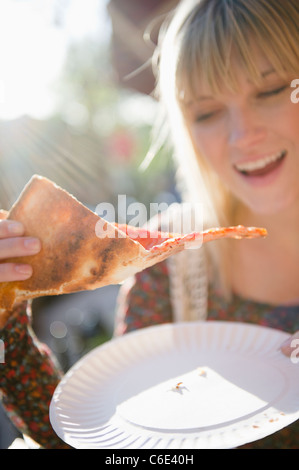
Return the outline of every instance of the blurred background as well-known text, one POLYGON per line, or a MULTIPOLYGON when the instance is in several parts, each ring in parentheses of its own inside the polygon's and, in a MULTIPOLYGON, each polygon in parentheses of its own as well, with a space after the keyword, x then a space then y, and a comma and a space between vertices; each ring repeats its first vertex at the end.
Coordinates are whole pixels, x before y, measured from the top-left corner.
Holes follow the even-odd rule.
MULTIPOLYGON (((101 202, 111 202, 117 211, 117 195, 126 195, 127 204, 136 201, 144 203, 147 207, 154 202, 173 202, 178 199, 174 182, 174 170, 169 150, 163 147, 145 170, 139 169, 151 145, 151 129, 157 113, 157 104, 152 95, 155 84, 150 62, 155 46, 160 25, 166 13, 177 4, 175 0, 10 0, 1 0, 0 5, 0 208, 8 210, 32 175, 37 173, 51 179, 71 193, 92 210, 101 202)), ((33 322, 38 338, 49 345, 56 354, 65 371, 91 349, 110 339, 113 331, 115 305, 119 286, 108 286, 95 291, 33 300, 33 322)), ((0 407, 0 448, 7 448, 18 434, 0 407)))

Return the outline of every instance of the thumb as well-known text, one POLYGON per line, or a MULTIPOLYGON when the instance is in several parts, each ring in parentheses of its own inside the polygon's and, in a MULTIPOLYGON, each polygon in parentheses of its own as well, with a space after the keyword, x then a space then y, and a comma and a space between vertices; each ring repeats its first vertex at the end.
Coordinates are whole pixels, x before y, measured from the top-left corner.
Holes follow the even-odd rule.
POLYGON ((2 219, 6 219, 8 215, 8 211, 0 209, 0 220, 2 219))

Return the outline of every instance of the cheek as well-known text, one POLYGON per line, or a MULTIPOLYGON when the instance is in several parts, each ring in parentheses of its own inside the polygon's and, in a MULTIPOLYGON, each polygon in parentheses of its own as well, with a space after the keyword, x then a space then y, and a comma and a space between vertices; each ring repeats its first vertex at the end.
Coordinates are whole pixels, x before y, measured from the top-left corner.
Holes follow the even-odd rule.
POLYGON ((298 147, 299 143, 299 131, 298 133, 299 125, 299 103, 297 104, 293 104, 292 102, 291 107, 291 108, 289 112, 289 118, 285 124, 284 125, 286 132, 289 132, 290 136, 295 137, 296 142, 298 147))
POLYGON ((222 132, 213 128, 204 131, 194 128, 196 129, 191 130, 191 137, 195 148, 197 153, 204 159, 207 164, 211 167, 218 173, 224 171, 225 165, 228 161, 227 157, 225 154, 225 139, 222 132))
POLYGON ((298 148, 299 146, 299 131, 298 133, 299 125, 299 103, 297 104, 292 103, 291 99, 280 111, 279 113, 273 113, 271 119, 273 124, 271 129, 275 129, 277 135, 287 139, 294 145, 298 148))

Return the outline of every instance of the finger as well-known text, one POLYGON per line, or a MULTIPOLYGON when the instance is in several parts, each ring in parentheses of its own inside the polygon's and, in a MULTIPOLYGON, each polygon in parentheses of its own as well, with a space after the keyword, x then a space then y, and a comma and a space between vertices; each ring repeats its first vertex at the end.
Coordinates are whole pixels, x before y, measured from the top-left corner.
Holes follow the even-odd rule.
POLYGON ((284 355, 288 356, 290 357, 295 350, 298 350, 299 342, 299 331, 296 332, 296 333, 291 336, 282 344, 280 348, 284 355))
POLYGON ((0 264, 0 282, 8 282, 28 279, 32 274, 32 267, 29 265, 24 264, 4 263, 0 264))
POLYGON ((19 222, 14 221, 10 220, 0 220, 0 239, 3 238, 20 236, 24 234, 24 229, 23 225, 19 222))
POLYGON ((8 215, 9 212, 4 210, 0 209, 0 219, 6 219, 8 215))
POLYGON ((17 237, 13 238, 7 238, 0 241, 0 259, 5 259, 15 257, 23 256, 27 256, 35 254, 39 252, 41 248, 41 243, 37 238, 27 237, 17 237))

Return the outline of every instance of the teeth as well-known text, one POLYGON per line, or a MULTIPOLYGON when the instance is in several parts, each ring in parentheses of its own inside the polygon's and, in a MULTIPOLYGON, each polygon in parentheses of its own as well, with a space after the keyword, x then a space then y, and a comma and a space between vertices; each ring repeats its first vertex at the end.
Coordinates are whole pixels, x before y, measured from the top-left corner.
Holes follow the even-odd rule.
POLYGON ((280 152, 281 153, 271 155, 261 159, 255 161, 236 164, 235 166, 238 171, 252 171, 264 168, 271 163, 275 162, 276 161, 283 156, 285 152, 284 151, 280 152))

